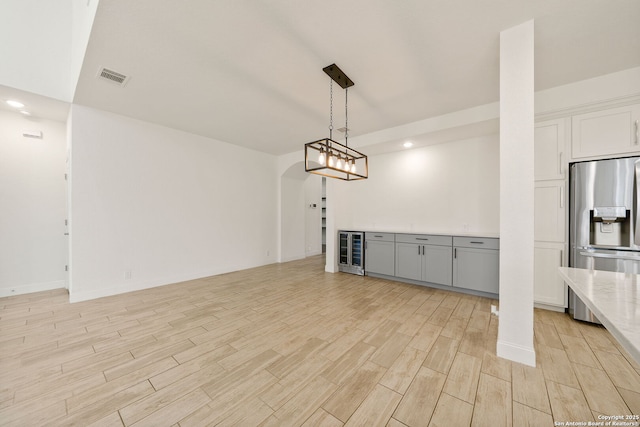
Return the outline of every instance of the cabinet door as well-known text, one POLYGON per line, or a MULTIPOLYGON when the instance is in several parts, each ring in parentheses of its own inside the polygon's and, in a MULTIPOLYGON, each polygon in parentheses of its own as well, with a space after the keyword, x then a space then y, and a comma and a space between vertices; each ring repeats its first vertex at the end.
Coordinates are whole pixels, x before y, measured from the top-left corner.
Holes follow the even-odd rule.
POLYGON ((452 247, 428 245, 424 245, 423 248, 424 253, 423 268, 423 280, 427 282, 450 286, 452 285, 452 247))
POLYGON ((395 246, 393 242, 370 240, 366 240, 366 255, 365 268, 366 272, 381 274, 392 276, 395 274, 395 246))
POLYGON ((496 294, 499 294, 499 250, 494 250, 454 247, 453 274, 453 286, 496 294))
POLYGON ((534 142, 534 172, 535 180, 551 180, 564 178, 564 163, 566 160, 564 156, 566 136, 565 125, 565 119, 559 119, 537 123, 535 127, 534 142))
POLYGON ((351 233, 351 239, 350 243, 351 251, 350 255, 351 261, 351 265, 362 268, 364 259, 363 258, 364 235, 361 233, 351 233))
POLYGON ((572 116, 572 158, 578 158, 640 152, 638 121, 640 117, 640 104, 572 116))
POLYGON ((409 243, 396 243, 396 252, 395 275, 399 277, 416 280, 422 280, 422 264, 421 245, 409 243))
POLYGON ((534 192, 534 237, 536 241, 561 242, 565 242, 565 208, 566 204, 565 195, 564 181, 543 181, 536 182, 534 192))
POLYGON ((563 251, 564 245, 560 244, 552 244, 536 243, 534 250, 534 302, 562 307, 567 307, 567 288, 564 282, 560 277, 558 273, 558 267, 563 266, 563 251))
POLYGON ((338 261, 339 265, 350 265, 349 254, 350 249, 349 244, 349 233, 343 232, 339 232, 339 256, 338 261))

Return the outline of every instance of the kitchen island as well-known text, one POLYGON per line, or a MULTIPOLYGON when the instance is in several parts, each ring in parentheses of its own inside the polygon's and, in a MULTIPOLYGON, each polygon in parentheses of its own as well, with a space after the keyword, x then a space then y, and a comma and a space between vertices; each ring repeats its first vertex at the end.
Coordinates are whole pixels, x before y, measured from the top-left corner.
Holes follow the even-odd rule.
POLYGON ((607 329, 629 353, 636 362, 640 363, 640 275, 594 270, 560 267, 558 272, 565 282, 598 318, 607 329))

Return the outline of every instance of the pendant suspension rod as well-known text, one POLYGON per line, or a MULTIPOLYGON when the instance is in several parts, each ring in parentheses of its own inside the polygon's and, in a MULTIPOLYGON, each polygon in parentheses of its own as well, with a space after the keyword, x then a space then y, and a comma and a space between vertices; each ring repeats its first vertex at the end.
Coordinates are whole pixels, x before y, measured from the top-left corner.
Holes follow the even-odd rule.
POLYGON ((332 111, 333 103, 333 81, 334 80, 330 79, 330 123, 329 127, 330 135, 330 139, 332 139, 333 121, 332 111))
POLYGON ((348 125, 348 88, 349 87, 345 88, 345 146, 349 147, 348 146, 348 134, 349 130, 348 125))

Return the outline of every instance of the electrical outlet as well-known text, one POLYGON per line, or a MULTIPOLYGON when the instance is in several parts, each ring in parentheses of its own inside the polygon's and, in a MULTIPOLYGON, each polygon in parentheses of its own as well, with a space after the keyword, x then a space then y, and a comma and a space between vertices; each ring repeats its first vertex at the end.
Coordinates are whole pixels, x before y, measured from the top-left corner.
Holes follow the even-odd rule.
POLYGON ((126 280, 130 280, 132 277, 132 271, 130 270, 126 270, 124 273, 124 279, 126 280))
POLYGON ((267 257, 270 256, 270 251, 268 248, 266 251, 266 255, 267 257))

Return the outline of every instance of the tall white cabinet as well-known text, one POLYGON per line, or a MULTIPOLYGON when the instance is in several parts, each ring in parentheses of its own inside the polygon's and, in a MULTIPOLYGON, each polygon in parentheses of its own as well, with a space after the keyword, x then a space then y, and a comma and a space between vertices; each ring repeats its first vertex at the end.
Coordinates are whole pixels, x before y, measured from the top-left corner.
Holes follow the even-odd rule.
POLYGON ((534 301, 537 306, 550 309, 563 310, 567 307, 567 287, 558 276, 558 267, 568 265, 568 247, 569 175, 568 166, 570 162, 640 155, 640 103, 632 103, 628 105, 606 106, 599 108, 593 105, 566 117, 538 122, 535 127, 535 148, 534 171, 535 176, 534 249, 534 301))
POLYGON ((566 235, 568 202, 567 197, 568 180, 567 161, 567 151, 570 133, 570 118, 563 118, 536 123, 534 149, 535 153, 534 166, 535 187, 534 194, 535 211, 534 219, 534 302, 541 307, 561 311, 567 306, 567 287, 558 275, 558 267, 566 265, 567 255, 567 239, 566 235))

